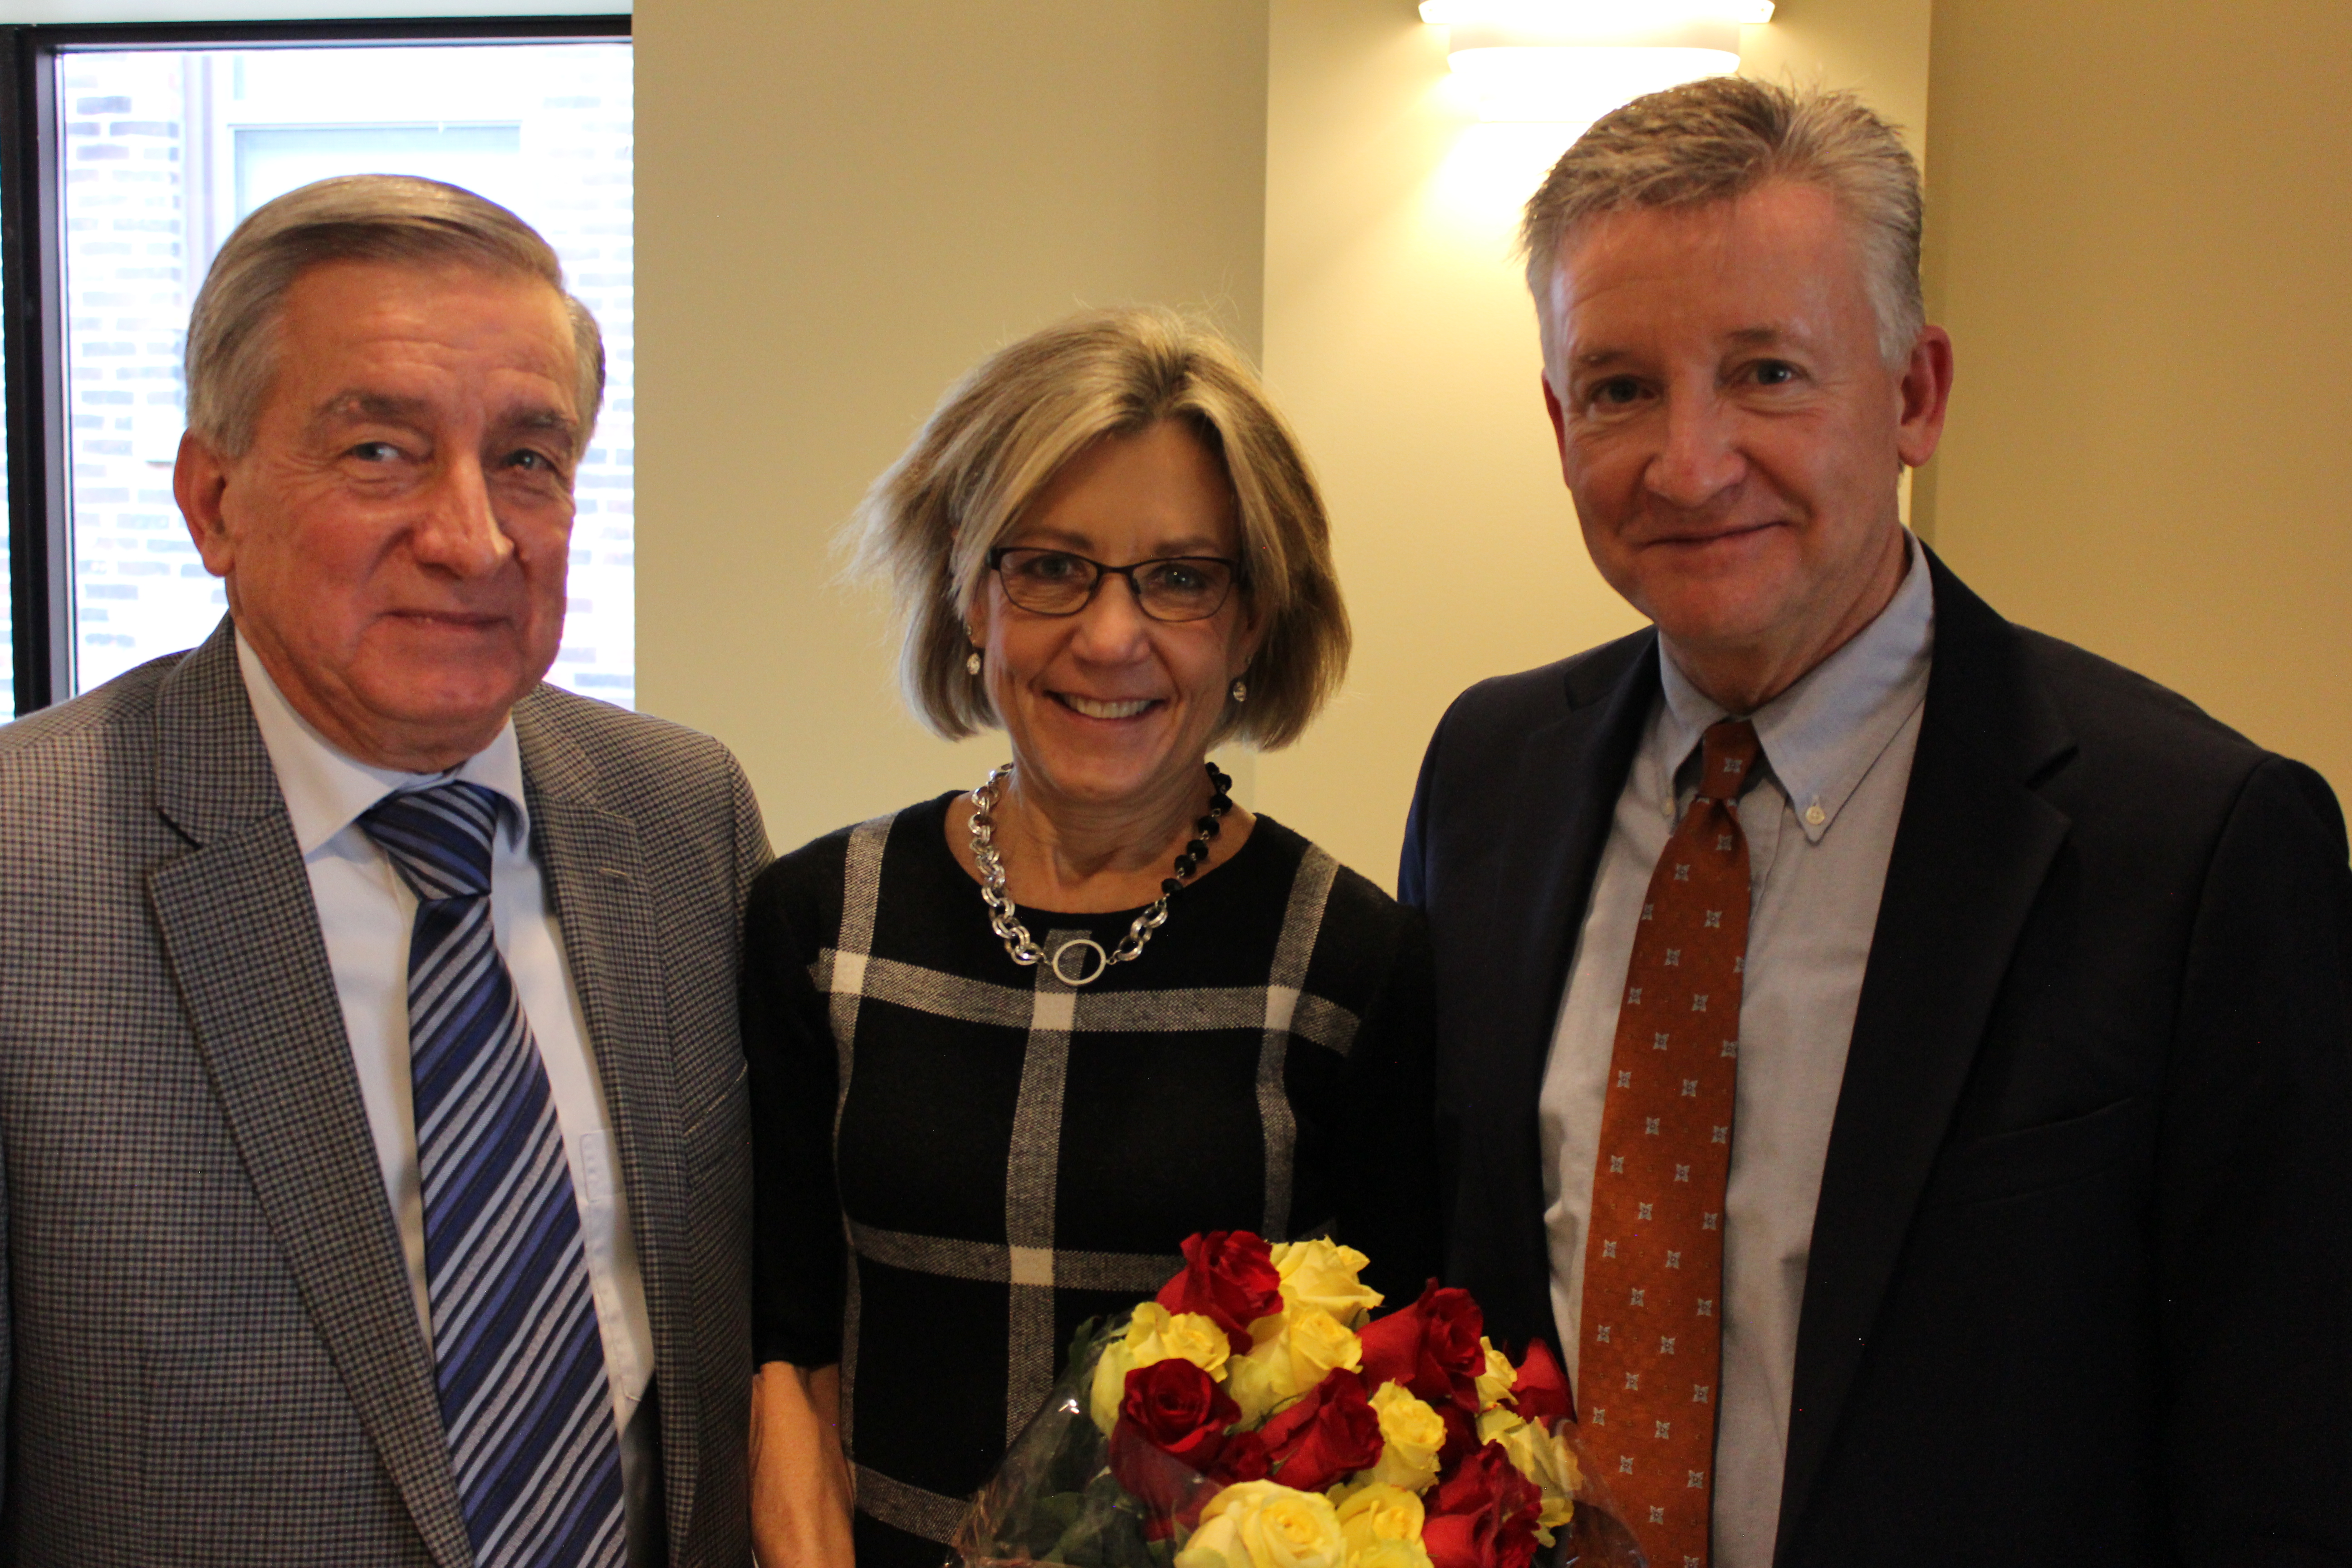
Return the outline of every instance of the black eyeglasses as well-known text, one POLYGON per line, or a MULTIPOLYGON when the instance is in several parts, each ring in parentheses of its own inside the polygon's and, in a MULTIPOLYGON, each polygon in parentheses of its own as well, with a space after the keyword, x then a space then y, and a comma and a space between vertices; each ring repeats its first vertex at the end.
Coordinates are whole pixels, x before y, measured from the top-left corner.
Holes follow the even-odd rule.
POLYGON ((1063 550, 1001 545, 988 551, 987 565, 998 574, 1007 597, 1019 608, 1044 616, 1066 617, 1087 608, 1108 575, 1124 576, 1143 615, 1159 621, 1180 623, 1211 618, 1223 607, 1239 576, 1239 563, 1222 557, 1196 556, 1157 558, 1118 567, 1063 550))

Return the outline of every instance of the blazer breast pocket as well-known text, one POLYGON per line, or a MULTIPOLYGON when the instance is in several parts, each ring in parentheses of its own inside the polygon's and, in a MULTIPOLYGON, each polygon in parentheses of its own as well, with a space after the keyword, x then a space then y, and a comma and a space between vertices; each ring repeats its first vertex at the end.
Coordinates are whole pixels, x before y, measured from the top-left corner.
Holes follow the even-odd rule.
POLYGON ((2029 1195, 2094 1177, 2123 1163, 2148 1146, 2154 1106, 2151 1101, 2135 1097, 2115 1101, 2084 1114, 1947 1147, 1939 1154, 1921 1200, 1923 1208, 1978 1204, 2029 1195))

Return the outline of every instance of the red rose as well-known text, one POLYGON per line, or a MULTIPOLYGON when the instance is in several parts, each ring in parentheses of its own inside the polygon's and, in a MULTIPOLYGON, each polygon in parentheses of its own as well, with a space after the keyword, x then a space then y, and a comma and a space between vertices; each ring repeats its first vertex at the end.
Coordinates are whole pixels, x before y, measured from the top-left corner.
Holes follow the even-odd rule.
POLYGON ((1439 1461, 1442 1473, 1450 1473, 1455 1465, 1469 1456, 1481 1446, 1475 1416, 1465 1404, 1458 1401, 1434 1406, 1446 1429, 1446 1440, 1440 1451, 1439 1461))
POLYGON ((1209 1474, 1209 1479, 1218 1488, 1239 1483, 1268 1479, 1272 1462, 1261 1432, 1242 1431, 1230 1434, 1209 1474))
POLYGON ((1428 1322, 1424 1354, 1454 1379, 1475 1379, 1486 1372, 1486 1354, 1483 1341, 1483 1313, 1467 1290, 1448 1288, 1424 1289, 1422 1304, 1428 1322))
POLYGON ((1171 1518, 1191 1501, 1228 1446, 1226 1428, 1240 1419, 1239 1408, 1200 1367, 1180 1358, 1172 1358, 1128 1373, 1125 1394, 1108 1444, 1108 1465, 1119 1486, 1144 1506, 1150 1517, 1146 1534, 1159 1540, 1172 1531, 1171 1518))
MULTIPOLYGON (((1255 1431, 1231 1432, 1202 1483, 1192 1490, 1186 1501, 1176 1510, 1172 1520, 1187 1530, 1197 1528, 1200 1511, 1223 1489, 1234 1484, 1268 1479, 1270 1464, 1266 1446, 1261 1434, 1255 1431)), ((1150 1540, 1162 1538, 1147 1528, 1150 1540)))
POLYGON ((1333 1372, 1304 1397, 1268 1422, 1262 1432, 1275 1468, 1274 1478, 1285 1486, 1302 1491, 1318 1492, 1347 1475, 1378 1463, 1384 1446, 1377 1414, 1370 1405, 1361 1381, 1346 1372, 1333 1372))
POLYGON ((1232 1353, 1244 1354, 1251 1349, 1250 1323, 1281 1310, 1280 1276, 1271 1261, 1267 1244, 1249 1231, 1214 1231, 1187 1238, 1181 1245, 1188 1267, 1160 1289, 1156 1301, 1171 1312, 1205 1314, 1227 1333, 1232 1353))
POLYGON ((1563 1371, 1544 1341, 1531 1341, 1525 1357, 1517 1370, 1512 1399, 1519 1415, 1546 1432, 1552 1431, 1559 1421, 1574 1417, 1573 1399, 1563 1371))
POLYGON ((1458 1403, 1475 1410, 1475 1379, 1485 1371, 1482 1314, 1468 1292, 1430 1281, 1413 1305, 1372 1321, 1360 1333, 1363 1377, 1371 1387, 1393 1380, 1434 1406, 1458 1403))
POLYGON ((1535 1531, 1541 1507, 1541 1490, 1518 1472, 1497 1445, 1486 1445, 1475 1450, 1428 1500, 1429 1517, 1424 1521, 1422 1540, 1434 1568, 1528 1568, 1537 1545, 1535 1531))

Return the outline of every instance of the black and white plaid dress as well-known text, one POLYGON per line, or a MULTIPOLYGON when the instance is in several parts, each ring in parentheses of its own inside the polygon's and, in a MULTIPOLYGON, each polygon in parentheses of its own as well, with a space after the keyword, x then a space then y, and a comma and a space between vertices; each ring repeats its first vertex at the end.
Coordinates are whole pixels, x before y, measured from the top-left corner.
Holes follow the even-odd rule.
MULTIPOLYGON (((1262 816, 1242 848, 1180 894, 1144 955, 1078 990, 1011 959, 991 931, 977 887, 944 838, 950 795, 820 838, 770 868, 750 895, 744 1013, 757 1164, 755 1328, 759 1360, 842 1366, 845 1432, 856 1468, 859 1568, 939 1564, 967 1502, 1045 1397, 1076 1323, 1146 1297, 1181 1267, 1178 1243, 1196 1230, 1246 1228, 1275 1238, 1329 1233, 1371 1254, 1375 1287, 1409 1297, 1437 1267, 1429 952, 1418 919, 1292 831, 1262 816)), ((1135 913, 1064 915, 1024 908, 1021 917, 1049 952, 1076 934, 1112 946, 1135 913)))

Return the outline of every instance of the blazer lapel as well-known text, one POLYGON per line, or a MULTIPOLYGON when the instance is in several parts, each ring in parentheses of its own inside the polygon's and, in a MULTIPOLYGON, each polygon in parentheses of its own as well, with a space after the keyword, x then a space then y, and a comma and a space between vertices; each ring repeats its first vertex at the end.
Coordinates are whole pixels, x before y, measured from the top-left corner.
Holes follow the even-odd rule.
POLYGON ((1601 854, 1645 720, 1659 688, 1654 632, 1625 639, 1622 664, 1603 657, 1569 672, 1570 711, 1528 735, 1520 772, 1507 797, 1511 804, 1490 930, 1501 952, 1501 974, 1513 981, 1496 992, 1503 1008, 1498 1036, 1512 1046, 1513 1093, 1531 1107, 1538 1091, 1569 969, 1601 854))
POLYGON ((699 1458, 699 1391, 691 1347, 671 1327, 693 1321, 685 1140, 671 1057, 662 941, 635 822, 604 799, 595 769, 583 752, 551 722, 543 705, 527 699, 515 712, 534 844, 560 922, 567 967, 581 1003, 614 1133, 655 1344, 666 1521, 674 1550, 688 1542, 699 1458))
POLYGON ((358 1413, 434 1555, 446 1568, 463 1568, 471 1559, 426 1354, 360 1092, 309 881, 239 672, 227 620, 165 679, 157 704, 156 799, 159 810, 194 847, 148 874, 149 894, 167 958, 223 1113, 268 1221, 358 1413))
POLYGON ((1800 1324, 1778 1551, 1786 1553, 1825 1458, 1926 1180, 1942 1142, 2023 924, 2071 823, 2029 787, 2072 749, 2063 722, 2021 668, 2016 632, 1930 556, 1937 605, 1936 648, 1914 763, 1885 886, 1824 1168, 1800 1324))
POLYGON ((1657 687, 1654 635, 1645 631, 1578 662, 1564 673, 1568 711, 1526 733, 1515 777, 1496 781, 1504 808, 1494 826, 1499 845, 1486 920, 1474 940, 1483 951, 1465 955, 1458 1016, 1444 1020, 1444 1030, 1493 1065, 1480 1073, 1479 1095, 1490 1099, 1473 1119, 1493 1133, 1463 1157, 1487 1173, 1475 1185, 1501 1212, 1476 1220, 1499 1288, 1486 1306, 1491 1325, 1506 1339, 1557 1338, 1549 1303, 1538 1099, 1568 971, 1620 793, 1657 687))

